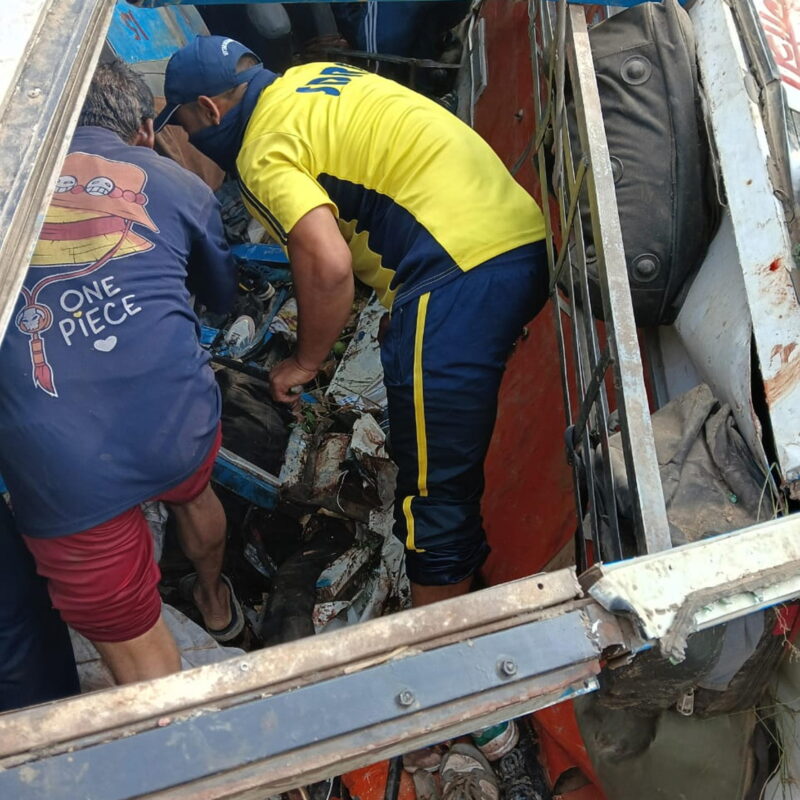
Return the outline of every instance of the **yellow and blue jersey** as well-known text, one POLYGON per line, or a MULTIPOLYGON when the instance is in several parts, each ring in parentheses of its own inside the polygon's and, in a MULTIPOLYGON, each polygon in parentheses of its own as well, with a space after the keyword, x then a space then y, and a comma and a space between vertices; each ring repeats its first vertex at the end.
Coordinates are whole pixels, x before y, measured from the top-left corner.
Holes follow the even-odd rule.
POLYGON ((250 211, 284 247, 295 223, 312 209, 324 205, 330 207, 351 250, 356 277, 375 290, 385 307, 417 297, 508 251, 544 238, 544 219, 534 200, 514 179, 487 143, 446 109, 399 84, 346 64, 314 63, 290 69, 262 92, 246 129, 237 164, 243 196, 250 211))

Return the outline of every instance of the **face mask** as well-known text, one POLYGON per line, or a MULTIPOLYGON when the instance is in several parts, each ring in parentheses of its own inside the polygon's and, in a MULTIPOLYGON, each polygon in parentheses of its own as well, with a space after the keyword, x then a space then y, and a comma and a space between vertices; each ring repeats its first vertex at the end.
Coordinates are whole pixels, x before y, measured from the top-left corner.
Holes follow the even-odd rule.
POLYGON ((194 133, 189 136, 189 142, 227 172, 233 172, 246 127, 262 90, 276 79, 277 75, 259 65, 251 68, 241 74, 242 82, 248 82, 248 87, 241 102, 222 117, 219 124, 210 126, 194 133))

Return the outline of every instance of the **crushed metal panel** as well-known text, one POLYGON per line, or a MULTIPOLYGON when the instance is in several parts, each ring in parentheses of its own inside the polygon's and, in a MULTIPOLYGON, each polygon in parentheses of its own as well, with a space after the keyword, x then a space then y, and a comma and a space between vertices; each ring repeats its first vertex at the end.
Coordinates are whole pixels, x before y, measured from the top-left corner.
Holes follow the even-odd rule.
POLYGON ((692 363, 712 389, 717 398, 731 406, 737 425, 758 462, 766 467, 768 462, 761 439, 761 425, 753 407, 751 387, 751 356, 750 345, 752 329, 750 314, 730 213, 726 210, 721 224, 686 298, 673 328, 691 358, 692 363))
POLYGON ((696 33, 698 58, 740 260, 756 345, 780 468, 786 480, 791 483, 800 479, 800 310, 791 277, 793 263, 792 248, 781 205, 774 193, 768 171, 769 149, 758 105, 743 88, 753 85, 730 8, 717 0, 698 0, 689 11, 696 33))
POLYGON ((326 395, 340 405, 349 406, 366 411, 384 411, 387 404, 386 391, 383 381, 383 372, 380 356, 380 345, 378 339, 380 323, 387 311, 374 296, 371 302, 361 311, 355 332, 327 389, 326 395))
POLYGON ((757 610, 800 596, 800 513, 670 550, 611 565, 597 565, 583 576, 590 595, 609 612, 628 615, 639 625, 645 639, 658 640, 664 656, 679 662, 684 658, 687 635, 757 610))

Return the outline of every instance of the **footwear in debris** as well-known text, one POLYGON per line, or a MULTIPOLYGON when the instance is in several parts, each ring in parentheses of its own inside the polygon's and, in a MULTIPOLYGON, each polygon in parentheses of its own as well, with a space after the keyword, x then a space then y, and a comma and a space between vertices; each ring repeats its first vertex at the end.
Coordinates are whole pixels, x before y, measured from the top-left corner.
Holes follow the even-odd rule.
POLYGON ((497 774, 502 787, 504 800, 544 800, 544 796, 537 788, 528 768, 525 756, 521 748, 515 747, 500 759, 496 766, 497 774))
MULTIPOLYGON (((240 604, 236 596, 231 582, 226 575, 221 574, 220 578, 229 590, 231 615, 231 622, 223 629, 212 629, 205 626, 206 631, 218 642, 223 643, 229 642, 236 638, 242 631, 244 627, 244 615, 240 604)), ((197 607, 194 594, 194 590, 197 579, 197 573, 192 573, 181 578, 178 586, 179 594, 184 600, 191 603, 197 607)))
POLYGON ((451 748, 442 761, 441 768, 442 790, 442 800, 499 800, 500 796, 499 784, 489 762, 476 746, 468 744, 458 743, 451 748))
POLYGON ((514 719, 484 728, 472 733, 473 742, 490 762, 497 761, 512 750, 517 744, 519 740, 519 729, 514 719))

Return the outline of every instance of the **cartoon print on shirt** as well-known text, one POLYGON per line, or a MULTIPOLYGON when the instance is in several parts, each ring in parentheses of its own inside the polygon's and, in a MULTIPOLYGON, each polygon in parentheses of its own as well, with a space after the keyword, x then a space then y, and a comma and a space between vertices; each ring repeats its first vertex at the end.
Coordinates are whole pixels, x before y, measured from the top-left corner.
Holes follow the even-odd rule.
MULTIPOLYGON (((96 272, 113 260, 152 249, 156 245, 132 229, 136 224, 158 233, 158 228, 145 209, 149 198, 143 192, 148 176, 139 166, 74 151, 65 160, 31 262, 31 268, 48 268, 52 272, 31 286, 22 288, 23 307, 14 319, 17 329, 28 337, 34 385, 52 397, 58 397, 53 368, 47 357, 43 335, 54 323, 53 309, 40 299, 42 291, 52 284, 87 276, 96 272)), ((73 335, 79 330, 86 337, 99 335, 108 325, 117 325, 140 311, 131 294, 84 311, 90 302, 108 300, 123 291, 113 283, 114 276, 107 276, 88 285, 63 291, 57 303, 69 316, 58 322, 58 328, 67 345, 71 345, 73 335)), ((93 348, 100 353, 112 352, 117 342, 115 334, 94 340, 93 348)), ((28 277, 35 276, 35 269, 31 269, 28 277)))

